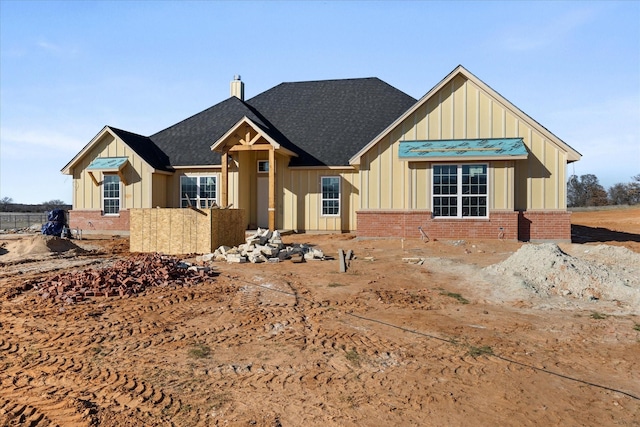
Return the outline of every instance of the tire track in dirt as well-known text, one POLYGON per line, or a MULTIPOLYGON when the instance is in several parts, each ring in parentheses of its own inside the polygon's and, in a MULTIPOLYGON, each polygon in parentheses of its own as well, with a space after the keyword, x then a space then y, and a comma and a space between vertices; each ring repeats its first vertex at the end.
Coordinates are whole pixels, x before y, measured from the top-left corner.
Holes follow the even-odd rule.
POLYGON ((5 368, 0 371, 1 397, 23 405, 31 405, 48 418, 61 425, 84 425, 81 421, 88 415, 84 413, 79 414, 73 409, 75 401, 63 398, 64 404, 57 402, 52 405, 49 397, 51 389, 55 390, 55 396, 66 396, 70 393, 93 396, 99 403, 107 406, 116 405, 122 410, 140 412, 146 417, 156 417, 160 414, 171 414, 177 412, 181 405, 180 401, 134 377, 109 367, 101 367, 91 363, 79 362, 74 359, 48 353, 46 349, 39 349, 37 356, 20 344, 2 338, 0 344, 5 368))

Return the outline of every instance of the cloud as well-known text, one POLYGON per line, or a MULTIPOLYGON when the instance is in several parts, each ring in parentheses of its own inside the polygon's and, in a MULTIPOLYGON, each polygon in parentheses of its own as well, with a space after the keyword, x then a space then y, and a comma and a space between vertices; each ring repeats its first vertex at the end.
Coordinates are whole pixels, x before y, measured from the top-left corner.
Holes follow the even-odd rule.
POLYGON ((59 152, 66 153, 74 153, 78 151, 88 142, 77 137, 61 133, 54 130, 38 130, 10 129, 2 128, 0 131, 0 141, 3 153, 29 153, 31 150, 54 149, 59 152))
POLYGON ((71 47, 59 45, 46 40, 40 39, 35 45, 41 50, 58 57, 63 57, 67 58, 71 57, 75 57, 79 54, 79 49, 75 47, 71 47))
POLYGON ((530 20, 515 27, 509 27, 501 37, 501 43, 507 50, 519 52, 543 49, 548 47, 567 37, 574 31, 592 21, 596 15, 596 10, 592 9, 576 9, 568 12, 558 17, 543 21, 540 16, 531 16, 530 20))

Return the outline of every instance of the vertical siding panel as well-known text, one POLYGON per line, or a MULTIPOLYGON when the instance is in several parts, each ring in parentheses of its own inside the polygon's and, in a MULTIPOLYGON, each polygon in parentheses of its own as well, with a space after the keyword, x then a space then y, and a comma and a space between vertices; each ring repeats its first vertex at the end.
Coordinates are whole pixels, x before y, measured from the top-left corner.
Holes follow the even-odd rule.
POLYGON ((467 87, 465 103, 466 105, 466 123, 465 130, 466 134, 465 138, 478 138, 478 115, 477 106, 478 94, 477 89, 471 82, 467 81, 466 86, 467 87))
POLYGON ((463 102, 461 107, 463 115, 463 121, 462 126, 463 132, 462 136, 463 138, 467 138, 468 130, 467 115, 467 111, 468 99, 467 101, 468 93, 468 82, 466 79, 463 84, 462 93, 463 91, 463 102))
POLYGON ((566 200, 566 190, 567 174, 566 170, 567 160, 567 154, 563 152, 559 152, 559 165, 558 169, 559 175, 559 182, 563 184, 557 187, 559 190, 559 209, 566 209, 567 205, 566 200))
POLYGON ((481 135, 481 131, 480 124, 482 119, 481 114, 481 93, 479 88, 474 86, 476 91, 476 133, 475 137, 480 139, 481 135))
POLYGON ((504 137, 503 130, 502 120, 504 111, 502 107, 499 103, 494 101, 492 104, 492 114, 491 112, 492 120, 492 128, 491 132, 492 138, 499 138, 504 137))
POLYGON ((545 196, 544 203, 545 209, 558 209, 557 199, 558 200, 557 194, 559 190, 557 159, 557 150, 548 140, 544 139, 543 140, 545 151, 544 163, 549 174, 549 178, 545 179, 545 184, 544 188, 545 196))
POLYGON ((466 116, 465 87, 466 89, 465 80, 461 77, 457 77, 452 83, 452 111, 453 116, 452 125, 452 132, 453 138, 457 139, 466 138, 466 116))
POLYGON ((440 118, 439 106, 437 97, 428 100, 427 103, 428 117, 427 124, 428 126, 427 131, 428 139, 433 140, 441 139, 440 124, 440 118))
POLYGON ((415 140, 424 140, 428 139, 428 129, 427 110, 425 105, 424 105, 418 109, 415 114, 416 121, 415 130, 415 140))
POLYGON ((480 129, 479 134, 479 138, 491 138, 491 101, 484 93, 480 92, 479 121, 480 119, 479 127, 480 129))
POLYGON ((507 113, 505 119, 505 137, 517 137, 518 133, 516 127, 516 117, 509 113, 507 113))

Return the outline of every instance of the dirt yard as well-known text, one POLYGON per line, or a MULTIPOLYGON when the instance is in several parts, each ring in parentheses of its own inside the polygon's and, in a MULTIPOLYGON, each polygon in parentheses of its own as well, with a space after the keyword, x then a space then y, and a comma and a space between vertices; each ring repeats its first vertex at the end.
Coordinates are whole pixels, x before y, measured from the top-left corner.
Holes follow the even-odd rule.
POLYGON ((338 249, 353 250, 356 256, 346 273, 340 273, 338 260, 252 264, 210 263, 213 274, 197 284, 170 280, 132 296, 96 296, 77 301, 53 299, 49 292, 69 280, 65 273, 93 275, 130 258, 127 239, 96 238, 70 242, 30 235, 0 235, 0 426, 410 426, 525 426, 640 426, 640 208, 573 213, 574 244, 537 245, 503 241, 422 241, 418 239, 359 240, 349 235, 284 235, 285 243, 308 243, 337 258, 338 249))

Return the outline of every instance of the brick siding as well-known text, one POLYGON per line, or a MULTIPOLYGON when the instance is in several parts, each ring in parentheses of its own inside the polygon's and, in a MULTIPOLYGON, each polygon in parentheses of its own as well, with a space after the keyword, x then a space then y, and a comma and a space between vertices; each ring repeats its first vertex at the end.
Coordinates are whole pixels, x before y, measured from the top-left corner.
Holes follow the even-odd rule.
POLYGON ((370 210, 357 212, 357 236, 362 237, 388 237, 421 238, 419 226, 430 239, 458 239, 462 238, 524 240, 570 240, 570 212, 533 212, 499 211, 491 212, 489 218, 477 219, 458 219, 432 218, 430 211, 422 210, 403 211, 399 210, 370 210))
POLYGON ((571 212, 565 211, 520 211, 518 214, 518 239, 524 241, 542 241, 546 240, 571 242, 571 212))
POLYGON ((103 215, 102 211, 90 210, 71 210, 69 213, 69 227, 72 229, 80 229, 85 233, 99 233, 103 232, 106 234, 128 234, 130 225, 129 218, 129 210, 121 210, 118 215, 103 215))

